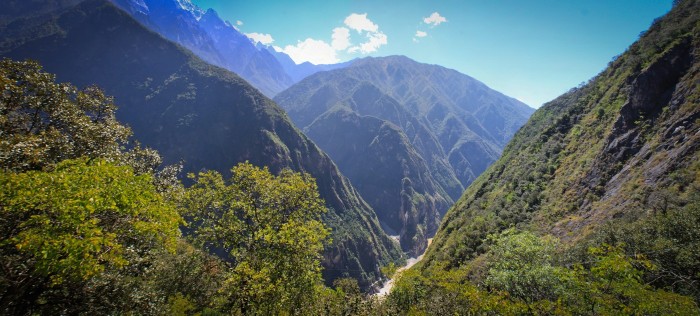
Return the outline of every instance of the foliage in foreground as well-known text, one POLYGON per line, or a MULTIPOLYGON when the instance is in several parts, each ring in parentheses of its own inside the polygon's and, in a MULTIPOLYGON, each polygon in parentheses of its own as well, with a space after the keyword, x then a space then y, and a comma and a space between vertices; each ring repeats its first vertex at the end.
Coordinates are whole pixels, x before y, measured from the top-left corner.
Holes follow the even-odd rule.
POLYGON ((99 88, 93 86, 80 90, 67 83, 54 83, 55 76, 41 71, 41 67, 34 61, 16 62, 4 58, 0 63, 0 85, 3 89, 0 95, 0 134, 3 138, 0 142, 0 165, 3 169, 16 171, 33 170, 67 159, 72 159, 84 156, 91 158, 115 158, 121 153, 120 149, 131 134, 130 130, 117 122, 114 113, 116 108, 112 102, 99 88))
POLYGON ((692 315, 700 313, 692 298, 652 287, 643 281, 644 272, 657 269, 653 263, 641 256, 637 258, 626 256, 622 245, 614 246, 606 244, 589 248, 586 263, 566 263, 561 248, 553 237, 539 237, 530 232, 519 232, 512 229, 491 237, 492 245, 485 256, 460 269, 445 269, 446 265, 435 265, 424 271, 413 269, 406 272, 399 279, 386 304, 399 314, 491 314, 496 315, 513 314, 600 315, 634 314, 653 315, 692 315))
POLYGON ((234 168, 234 177, 226 182, 217 173, 200 174, 194 187, 185 191, 176 179, 177 167, 161 167, 158 152, 136 146, 130 150, 125 149, 130 130, 116 122, 112 100, 96 87, 79 90, 69 84, 54 83, 54 76, 43 72, 36 62, 16 62, 7 59, 0 61, 0 82, 3 89, 0 95, 0 188, 0 256, 2 260, 0 280, 0 314, 118 314, 267 313, 306 313, 321 305, 318 295, 336 295, 320 283, 320 252, 328 232, 318 218, 325 210, 313 178, 284 170, 280 176, 273 176, 266 170, 243 164, 234 168), (179 225, 184 223, 178 211, 195 220, 190 229, 192 243, 180 237, 179 225), (223 260, 211 254, 223 251, 223 260))
POLYGON ((136 176, 131 168, 111 165, 100 160, 89 162, 83 159, 63 161, 50 172, 32 171, 21 173, 0 173, 0 232, 0 253, 3 259, 3 273, 0 284, 3 306, 11 310, 32 311, 32 305, 41 303, 50 304, 70 292, 86 290, 80 285, 109 271, 115 271, 142 259, 145 254, 154 249, 173 249, 180 233, 178 227, 182 220, 173 205, 166 202, 156 191, 149 175, 136 176))
POLYGON ((329 233, 319 218, 326 210, 318 192, 315 181, 309 176, 286 170, 276 177, 266 170, 243 162, 231 170, 232 177, 225 180, 219 173, 211 171, 190 176, 196 181, 182 200, 182 210, 192 222, 193 235, 196 243, 216 252, 222 252, 230 267, 223 285, 231 303, 230 308, 246 313, 259 313, 269 314, 278 311, 301 311, 303 307, 313 303, 313 294, 321 284, 320 260, 325 240, 329 233))

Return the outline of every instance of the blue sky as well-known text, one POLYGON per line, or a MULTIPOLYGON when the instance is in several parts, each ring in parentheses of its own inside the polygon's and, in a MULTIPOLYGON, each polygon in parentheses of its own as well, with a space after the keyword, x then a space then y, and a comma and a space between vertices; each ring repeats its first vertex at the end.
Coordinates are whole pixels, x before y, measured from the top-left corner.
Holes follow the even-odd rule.
POLYGON ((405 0, 401 1, 373 0, 298 0, 294 1, 214 0, 191 0, 203 9, 214 8, 222 18, 231 21, 241 32, 285 51, 298 62, 330 63, 346 61, 357 57, 399 55, 405 55, 420 62, 435 64, 458 70, 479 80, 491 87, 534 107, 538 107, 603 70, 612 57, 621 53, 638 38, 639 33, 647 29, 653 20, 669 11, 673 0, 405 0))

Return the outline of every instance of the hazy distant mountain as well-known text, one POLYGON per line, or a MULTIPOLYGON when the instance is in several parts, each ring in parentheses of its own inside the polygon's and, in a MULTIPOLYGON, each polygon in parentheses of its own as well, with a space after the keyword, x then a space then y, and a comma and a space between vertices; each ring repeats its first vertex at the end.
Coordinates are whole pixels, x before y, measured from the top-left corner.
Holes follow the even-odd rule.
MULTIPOLYGON (((38 17, 23 18, 23 13, 34 11, 15 10, 18 17, 8 24, 0 24, 0 55, 17 59, 31 58, 39 61, 48 72, 56 73, 59 81, 69 81, 79 86, 97 84, 114 97, 118 106, 117 117, 132 128, 137 139, 159 151, 168 163, 184 160, 186 172, 210 169, 226 172, 238 162, 247 160, 256 165, 269 166, 274 173, 286 167, 310 173, 316 178, 321 194, 330 209, 324 220, 332 228, 333 245, 326 250, 324 278, 328 281, 345 275, 357 278, 362 286, 367 287, 380 276, 379 267, 402 257, 399 248, 382 230, 372 209, 360 196, 327 155, 322 152, 291 123, 284 111, 234 73, 208 64, 181 47, 148 30, 121 10, 105 0, 87 0, 74 7, 65 4, 65 9, 38 17)), ((0 5, 0 12, 17 5, 20 1, 2 1, 0 5)), ((191 41, 201 40, 192 36, 191 41)))
POLYGON ((441 216, 466 187, 498 157, 504 145, 534 110, 526 105, 491 89, 478 81, 456 71, 433 65, 421 64, 402 56, 360 59, 345 68, 312 75, 277 95, 274 99, 287 111, 294 122, 299 126, 336 161, 339 167, 351 180, 368 202, 373 206, 384 226, 401 235, 402 248, 412 254, 419 254, 427 244, 427 239, 433 235, 441 216), (367 124, 378 124, 384 128, 370 129, 367 124), (373 151, 378 142, 382 142, 381 151, 373 151), (392 172, 395 176, 389 179, 384 172, 392 172))

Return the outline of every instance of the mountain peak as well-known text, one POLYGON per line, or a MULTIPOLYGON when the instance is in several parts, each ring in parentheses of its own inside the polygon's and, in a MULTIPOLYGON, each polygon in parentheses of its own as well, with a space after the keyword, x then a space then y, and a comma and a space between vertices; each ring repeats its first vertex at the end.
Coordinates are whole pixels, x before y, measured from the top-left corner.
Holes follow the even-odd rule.
POLYGON ((212 8, 208 8, 202 16, 202 19, 211 19, 218 20, 223 22, 223 21, 219 16, 217 12, 213 9, 212 8))
POLYGON ((182 10, 189 12, 196 18, 199 19, 204 13, 204 11, 189 0, 174 0, 182 10))

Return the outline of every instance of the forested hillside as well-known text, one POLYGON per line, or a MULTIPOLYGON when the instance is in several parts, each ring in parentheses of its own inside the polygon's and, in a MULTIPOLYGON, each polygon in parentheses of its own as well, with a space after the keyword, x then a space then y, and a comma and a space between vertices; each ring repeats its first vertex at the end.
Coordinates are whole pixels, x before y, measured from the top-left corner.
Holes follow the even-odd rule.
POLYGON ((394 302, 429 312, 442 308, 446 313, 491 310, 496 313, 651 314, 698 314, 700 257, 698 251, 700 212, 698 148, 700 131, 700 65, 698 55, 700 44, 700 2, 680 0, 669 14, 658 20, 623 54, 611 61, 608 68, 584 85, 573 89, 539 109, 506 147, 501 158, 470 186, 446 217, 420 266, 406 275, 392 295, 394 302))

